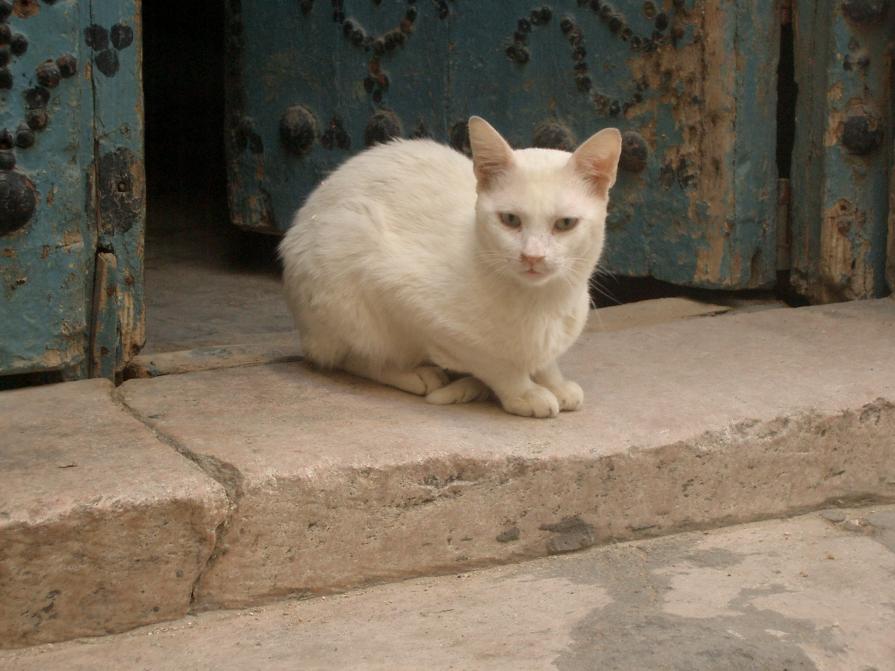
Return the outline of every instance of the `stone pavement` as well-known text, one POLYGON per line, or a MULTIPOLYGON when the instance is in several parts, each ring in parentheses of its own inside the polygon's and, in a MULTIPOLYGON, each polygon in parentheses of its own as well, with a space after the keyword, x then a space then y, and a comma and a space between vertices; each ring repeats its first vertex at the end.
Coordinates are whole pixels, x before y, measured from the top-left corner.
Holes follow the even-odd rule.
POLYGON ((120 635, 0 653, 0 667, 22 671, 91 671, 98 669, 172 671, 197 670, 378 669, 391 671, 427 669, 614 671, 890 671, 895 665, 895 506, 808 514, 804 517, 626 543, 504 567, 385 585, 329 598, 285 602, 249 610, 206 613, 120 635))
POLYGON ((490 403, 443 407, 345 375, 319 373, 296 361, 131 380, 115 390, 97 381, 3 393, 0 404, 0 594, 0 648, 117 631, 210 609, 250 606, 282 598, 331 594, 372 583, 470 570, 619 541, 787 515, 824 506, 895 499, 895 299, 832 306, 736 314, 585 334, 565 360, 565 369, 585 390, 585 408, 550 421, 509 417, 490 403))

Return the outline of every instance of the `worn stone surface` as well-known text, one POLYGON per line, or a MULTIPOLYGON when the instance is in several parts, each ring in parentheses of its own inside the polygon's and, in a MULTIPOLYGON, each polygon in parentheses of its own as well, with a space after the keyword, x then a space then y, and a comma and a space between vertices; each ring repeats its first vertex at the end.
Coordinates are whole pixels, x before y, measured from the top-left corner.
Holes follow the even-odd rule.
POLYGON ((203 370, 265 364, 299 360, 302 356, 297 333, 289 332, 259 335, 249 338, 252 342, 245 344, 210 346, 178 351, 139 355, 130 362, 124 372, 126 379, 155 377, 173 374, 181 374, 203 370))
POLYGON ((744 671, 763 670, 816 671, 889 670, 895 657, 895 581, 895 553, 880 539, 895 532, 895 507, 832 511, 843 521, 831 522, 818 515, 628 543, 504 567, 387 585, 329 598, 283 602, 252 610, 209 613, 110 637, 0 654, 0 666, 26 671, 117 669, 151 669, 155 671, 255 669, 559 669, 569 671, 744 671))
POLYGON ((222 193, 215 199, 203 194, 192 194, 187 202, 169 192, 151 199, 148 212, 145 269, 145 291, 148 315, 146 340, 143 355, 229 345, 253 345, 270 334, 291 332, 293 324, 283 297, 276 258, 276 239, 247 238, 229 224, 226 206, 221 212, 222 193))
POLYGON ((213 549, 216 527, 224 520, 228 504, 223 488, 169 446, 159 441, 150 430, 113 400, 111 384, 103 379, 0 393, 0 647, 13 647, 86 635, 105 634, 184 615, 190 606, 192 587, 213 549))
POLYGON ((706 303, 683 297, 670 297, 642 301, 601 308, 591 311, 586 328, 586 332, 607 332, 626 329, 647 327, 681 319, 718 315, 728 312, 731 308, 726 306, 706 303))
POLYGON ((126 382, 120 391, 126 403, 222 479, 234 499, 234 512, 196 592, 196 607, 239 606, 282 596, 335 592, 376 580, 392 580, 580 549, 594 544, 792 513, 834 500, 895 499, 895 300, 680 321, 651 328, 585 335, 568 356, 564 368, 585 388, 585 409, 546 422, 509 416, 490 403, 436 408, 418 398, 344 375, 315 372, 299 363, 213 371, 126 382))

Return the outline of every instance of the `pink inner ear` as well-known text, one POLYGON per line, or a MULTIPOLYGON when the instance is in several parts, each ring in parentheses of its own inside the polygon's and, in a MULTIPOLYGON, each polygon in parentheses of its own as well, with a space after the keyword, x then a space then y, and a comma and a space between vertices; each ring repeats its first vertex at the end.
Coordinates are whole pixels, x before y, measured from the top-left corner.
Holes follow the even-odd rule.
POLYGON ((498 177, 509 169, 513 162, 513 155, 511 147, 495 129, 482 119, 473 116, 470 120, 470 143, 473 155, 473 166, 479 189, 485 188, 498 177))
POLYGON ((507 170, 509 166, 509 162, 505 160, 495 160, 495 157, 487 156, 474 161, 474 172, 480 187, 486 187, 493 181, 507 170))
POLYGON ((597 156, 588 156, 576 158, 576 168, 579 173, 594 189, 597 195, 604 198, 608 196, 608 192, 611 185, 611 168, 607 171, 607 162, 611 162, 610 158, 597 156))
POLYGON ((617 129, 604 129, 589 139, 574 152, 571 161, 574 168, 592 187, 596 195, 608 199, 608 192, 615 182, 617 165, 621 146, 621 136, 617 129))

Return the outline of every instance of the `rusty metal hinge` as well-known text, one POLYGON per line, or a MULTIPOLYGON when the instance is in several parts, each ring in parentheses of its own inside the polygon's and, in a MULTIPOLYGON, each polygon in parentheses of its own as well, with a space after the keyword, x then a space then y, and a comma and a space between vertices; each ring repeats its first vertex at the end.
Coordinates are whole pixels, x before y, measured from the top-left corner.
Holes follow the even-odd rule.
POLYGON ((792 24, 792 4, 793 0, 779 0, 779 9, 780 25, 784 26, 792 24))
POLYGON ((791 198, 791 187, 789 178, 779 178, 777 182, 776 235, 776 266, 778 272, 791 269, 791 242, 792 238, 790 210, 791 198))

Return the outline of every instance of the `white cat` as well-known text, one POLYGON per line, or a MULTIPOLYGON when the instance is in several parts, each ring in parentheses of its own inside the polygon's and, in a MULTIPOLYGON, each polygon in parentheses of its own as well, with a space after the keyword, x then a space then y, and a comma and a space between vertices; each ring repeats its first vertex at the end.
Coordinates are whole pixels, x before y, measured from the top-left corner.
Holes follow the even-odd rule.
POLYGON ((478 116, 468 120, 473 160, 430 140, 394 141, 357 154, 322 182, 299 211, 280 245, 286 292, 307 359, 323 367, 334 367, 419 395, 436 404, 462 403, 487 396, 490 387, 508 413, 547 418, 580 407, 583 397, 581 386, 563 377, 556 360, 583 331, 589 308, 589 280, 603 248, 608 193, 615 180, 622 139, 617 129, 606 129, 592 136, 573 153, 549 149, 512 150, 498 132, 478 116), (445 369, 467 375, 451 382, 445 369))

